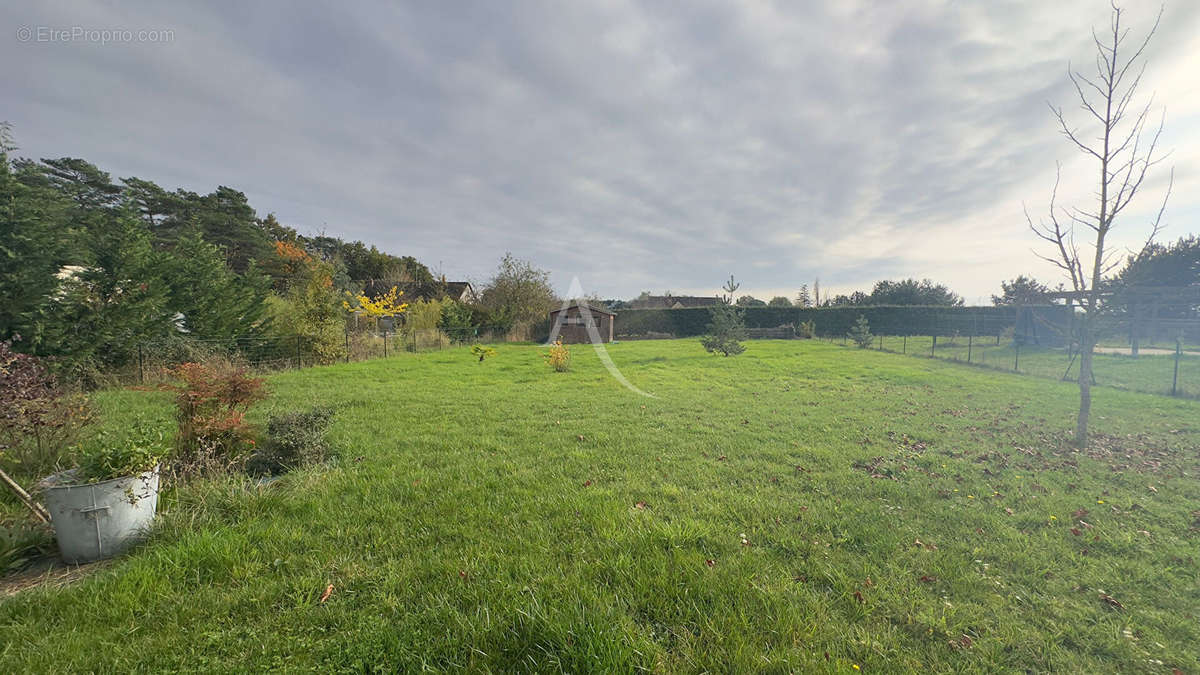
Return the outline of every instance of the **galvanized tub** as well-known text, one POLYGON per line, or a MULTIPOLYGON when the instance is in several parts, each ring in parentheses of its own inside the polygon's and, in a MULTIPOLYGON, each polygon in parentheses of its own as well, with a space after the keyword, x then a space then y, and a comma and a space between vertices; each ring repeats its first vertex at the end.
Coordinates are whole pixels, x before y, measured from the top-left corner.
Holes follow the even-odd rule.
POLYGON ((159 482, 158 468, 139 475, 89 484, 66 485, 47 487, 44 494, 46 506, 50 513, 63 561, 70 563, 88 562, 119 554, 141 539, 150 528, 156 511, 159 482))

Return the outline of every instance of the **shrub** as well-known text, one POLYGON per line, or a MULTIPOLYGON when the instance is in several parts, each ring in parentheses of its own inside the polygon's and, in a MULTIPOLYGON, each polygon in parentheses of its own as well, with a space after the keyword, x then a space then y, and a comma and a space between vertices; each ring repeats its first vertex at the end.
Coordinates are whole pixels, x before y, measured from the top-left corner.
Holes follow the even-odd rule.
POLYGON ((801 322, 797 329, 797 337, 804 339, 811 339, 815 338, 815 324, 813 320, 808 320, 810 321, 801 322))
POLYGON ((271 323, 278 336, 275 343, 285 343, 295 335, 299 335, 306 350, 312 359, 321 364, 329 364, 346 358, 347 329, 346 316, 343 310, 344 303, 333 282, 334 269, 327 263, 313 263, 308 266, 300 279, 294 281, 285 297, 274 296, 270 299, 271 323))
POLYGON ((746 339, 746 328, 743 321, 741 310, 731 305, 719 305, 710 309, 711 322, 708 327, 708 334, 701 339, 701 343, 708 352, 713 353, 719 352, 725 356, 741 354, 745 349, 740 340, 746 339))
POLYGON ((443 302, 439 327, 448 334, 450 338, 456 342, 464 342, 475 336, 475 331, 473 327, 473 313, 469 305, 448 299, 443 302))
POLYGON ((570 354, 568 346, 563 343, 561 338, 551 344, 549 352, 544 355, 547 363, 557 372, 564 372, 569 370, 570 360, 570 354))
POLYGON ((486 359, 496 355, 496 351, 494 348, 477 344, 472 347, 471 354, 478 357, 478 361, 482 363, 486 359))
POLYGON ((78 447, 79 463, 77 482, 90 483, 137 475, 154 469, 170 451, 165 435, 161 429, 152 427, 143 422, 138 422, 132 428, 121 434, 110 432, 102 432, 91 437, 78 447))
POLYGON ((870 333, 868 321, 865 316, 860 315, 851 329, 848 333, 850 339, 854 341, 858 347, 864 349, 870 347, 873 339, 872 333, 870 333))
POLYGON ((11 471, 32 477, 44 475, 55 469, 82 428, 94 421, 94 413, 82 395, 69 393, 60 388, 55 378, 36 357, 12 351, 10 342, 0 342, 0 464, 11 471))
POLYGON ((197 363, 186 363, 172 371, 180 382, 175 386, 178 423, 175 453, 171 460, 171 472, 176 475, 230 470, 244 459, 255 445, 244 417, 250 406, 265 397, 262 378, 251 378, 244 368, 211 366, 197 363))
POLYGON ((305 465, 322 462, 331 454, 325 436, 335 411, 328 407, 316 407, 306 411, 294 411, 271 416, 268 421, 267 438, 262 448, 251 455, 247 463, 247 468, 252 474, 261 475, 276 474, 305 465))

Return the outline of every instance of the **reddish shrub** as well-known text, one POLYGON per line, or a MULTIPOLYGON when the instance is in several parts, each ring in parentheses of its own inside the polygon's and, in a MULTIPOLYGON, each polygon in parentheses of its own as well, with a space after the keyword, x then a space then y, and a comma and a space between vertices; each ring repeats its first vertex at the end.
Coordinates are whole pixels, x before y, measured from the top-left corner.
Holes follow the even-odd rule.
POLYGON ((36 357, 13 351, 9 341, 0 342, 0 465, 29 477, 44 475, 57 467, 81 428, 93 420, 93 413, 83 396, 64 391, 36 357))
POLYGON ((228 470, 240 464, 254 448, 250 427, 244 419, 250 405, 266 397, 263 379, 251 377, 244 368, 225 366, 216 367, 198 363, 185 363, 171 372, 180 381, 174 387, 178 416, 178 430, 176 438, 176 452, 171 462, 171 472, 177 475, 228 470))

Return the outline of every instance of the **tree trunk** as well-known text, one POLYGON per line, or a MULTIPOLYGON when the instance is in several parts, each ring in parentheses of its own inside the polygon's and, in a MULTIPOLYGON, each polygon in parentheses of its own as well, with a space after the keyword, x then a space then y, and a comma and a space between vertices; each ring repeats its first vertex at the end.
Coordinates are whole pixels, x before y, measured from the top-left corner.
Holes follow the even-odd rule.
POLYGON ((1088 431, 1091 401, 1092 367, 1094 344, 1089 325, 1091 317, 1085 317, 1081 323, 1080 332, 1080 365, 1078 379, 1080 395, 1080 401, 1075 438, 1076 447, 1082 448, 1086 447, 1088 440, 1088 431))
POLYGON ((1092 411, 1092 344, 1079 346, 1079 418, 1075 420, 1075 446, 1082 448, 1087 447, 1087 419, 1092 411))

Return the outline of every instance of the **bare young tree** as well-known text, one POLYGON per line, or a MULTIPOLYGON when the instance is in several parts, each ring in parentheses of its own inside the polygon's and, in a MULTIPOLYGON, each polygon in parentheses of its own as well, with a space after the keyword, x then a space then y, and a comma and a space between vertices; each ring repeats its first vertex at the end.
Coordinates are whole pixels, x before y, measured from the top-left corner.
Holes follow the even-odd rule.
POLYGON ((740 283, 735 282, 734 275, 731 274, 729 281, 721 288, 726 292, 718 296, 722 303, 729 305, 732 305, 734 301, 734 294, 740 287, 740 283))
MULTIPOLYGON (((1093 33, 1096 50, 1096 74, 1090 77, 1068 67, 1068 74, 1089 124, 1099 128, 1094 138, 1070 125, 1061 108, 1050 105, 1062 133, 1072 145, 1098 163, 1099 175, 1096 210, 1076 207, 1064 208, 1056 205, 1061 166, 1050 198, 1048 218, 1035 223, 1026 211, 1026 221, 1035 234, 1050 245, 1051 253, 1038 256, 1062 269, 1082 307, 1078 338, 1080 353, 1079 385, 1080 403, 1074 442, 1081 447, 1087 443, 1092 381, 1092 358, 1096 340, 1096 319, 1102 308, 1100 290, 1104 276, 1120 265, 1120 251, 1106 248, 1106 239, 1117 219, 1141 189, 1149 170, 1166 157, 1157 147, 1165 117, 1160 115, 1157 125, 1149 121, 1154 97, 1140 107, 1130 108, 1145 70, 1144 52, 1163 17, 1161 7, 1153 26, 1139 43, 1126 43, 1130 30, 1122 26, 1123 10, 1113 3, 1110 30, 1102 34, 1093 33), (1081 251, 1075 234, 1078 227, 1084 245, 1094 249, 1081 251)), ((1148 247, 1161 229, 1161 220, 1173 182, 1173 173, 1146 240, 1148 247)))

